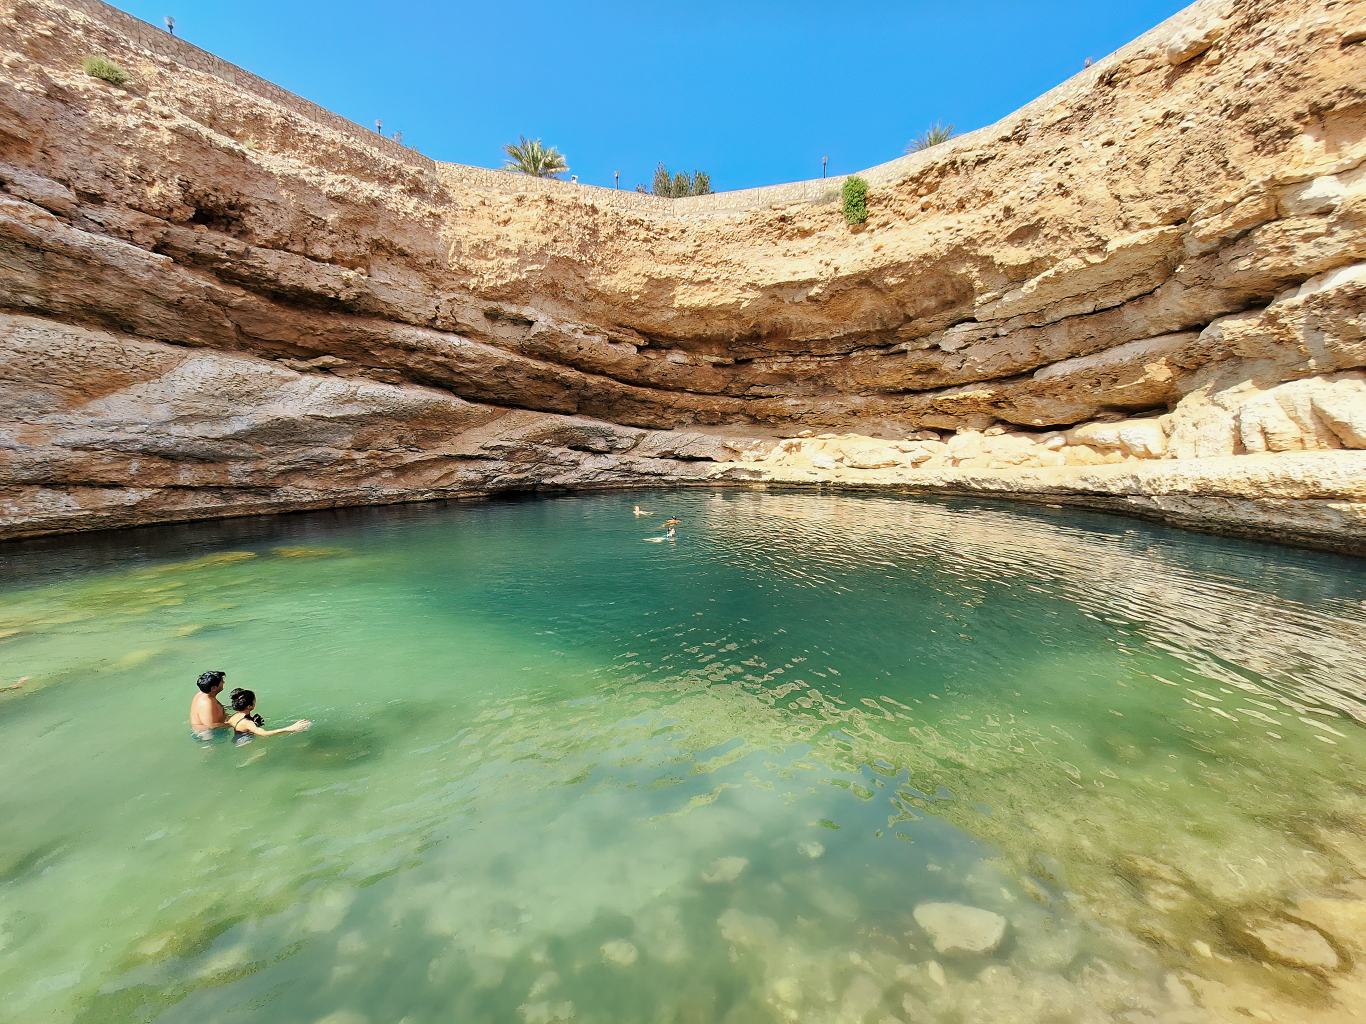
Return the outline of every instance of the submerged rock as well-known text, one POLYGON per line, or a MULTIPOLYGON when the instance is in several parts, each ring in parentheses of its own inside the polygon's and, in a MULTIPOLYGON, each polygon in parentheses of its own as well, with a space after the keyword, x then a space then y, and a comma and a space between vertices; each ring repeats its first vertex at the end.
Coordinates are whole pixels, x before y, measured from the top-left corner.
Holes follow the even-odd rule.
POLYGON ((573 1019, 575 1015, 574 1003, 568 1001, 558 1003, 540 1002, 533 1004, 524 1004, 518 1008, 526 1024, 552 1024, 557 1021, 568 1021, 573 1019))
POLYGON ((996 913, 956 903, 924 903, 914 909, 914 919, 929 935, 937 952, 943 954, 986 954, 995 951, 1003 940, 1007 922, 1004 917, 996 913))
POLYGON ((742 873, 749 863, 748 858, 732 856, 720 858, 712 863, 707 870, 702 873, 702 880, 709 883, 721 883, 734 881, 742 873))
POLYGON ((332 557, 349 553, 349 549, 341 547, 282 546, 270 549, 275 557, 290 558, 313 558, 332 557))
POLYGON ((613 940, 604 944, 601 948, 603 959, 610 963, 622 966, 630 966, 635 963, 638 957, 638 949, 631 943, 624 940, 613 940))
POLYGON ((1297 917, 1329 936, 1338 943, 1357 953, 1366 952, 1366 900, 1353 899, 1307 898, 1298 902, 1295 912, 1297 917))
POLYGON ((778 925, 770 918, 749 914, 732 907, 724 912, 717 920, 723 938, 732 945, 732 950, 737 946, 749 948, 760 948, 771 946, 777 939, 780 933, 778 925))
POLYGON ((1230 936, 1242 948, 1257 959, 1299 969, 1319 971, 1332 971, 1339 968, 1340 960, 1337 953, 1322 932, 1312 926, 1279 916, 1259 915, 1238 920, 1230 929, 1230 936))

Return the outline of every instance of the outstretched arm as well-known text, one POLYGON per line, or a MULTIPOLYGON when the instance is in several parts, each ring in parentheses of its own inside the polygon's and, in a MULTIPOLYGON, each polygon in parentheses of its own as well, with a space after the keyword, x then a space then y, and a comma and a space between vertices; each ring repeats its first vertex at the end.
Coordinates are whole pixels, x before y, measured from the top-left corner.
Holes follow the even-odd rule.
POLYGON ((238 727, 239 731, 243 731, 262 737, 288 733, 300 732, 306 730, 312 723, 307 720, 300 720, 287 727, 271 730, 265 730, 249 719, 245 719, 238 727))

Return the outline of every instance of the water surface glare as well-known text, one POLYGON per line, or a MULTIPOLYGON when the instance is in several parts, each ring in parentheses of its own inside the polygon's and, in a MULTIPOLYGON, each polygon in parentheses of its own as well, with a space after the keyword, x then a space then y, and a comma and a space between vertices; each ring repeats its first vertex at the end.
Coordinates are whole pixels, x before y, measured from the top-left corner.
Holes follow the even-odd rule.
POLYGON ((1237 942, 1240 921, 1358 881, 1365 872, 1366 563, 1056 510, 862 496, 686 491, 358 511, 129 532, 0 548, 0 686, 32 677, 0 698, 0 1018, 10 1022, 506 1022, 954 1022, 1196 1020, 1189 993, 1217 992, 1231 1006, 1323 1004, 1325 977, 1257 958, 1237 942), (195 676, 212 667, 257 693, 269 727, 307 716, 313 730, 245 745, 195 745, 185 724, 195 676), (1001 945, 986 954, 938 953, 913 911, 933 901, 984 908, 1009 922, 1001 945), (669 515, 682 520, 675 540, 660 539, 669 515))

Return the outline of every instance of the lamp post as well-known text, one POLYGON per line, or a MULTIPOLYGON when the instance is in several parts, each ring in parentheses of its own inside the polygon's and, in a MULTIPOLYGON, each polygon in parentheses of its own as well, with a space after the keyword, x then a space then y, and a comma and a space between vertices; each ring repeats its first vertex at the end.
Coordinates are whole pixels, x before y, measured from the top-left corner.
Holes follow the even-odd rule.
POLYGON ((827 172, 826 172, 828 161, 828 156, 824 156, 826 157, 822 157, 822 175, 823 179, 827 177, 827 172))
POLYGON ((620 171, 614 171, 615 188, 619 191, 620 185, 620 171))

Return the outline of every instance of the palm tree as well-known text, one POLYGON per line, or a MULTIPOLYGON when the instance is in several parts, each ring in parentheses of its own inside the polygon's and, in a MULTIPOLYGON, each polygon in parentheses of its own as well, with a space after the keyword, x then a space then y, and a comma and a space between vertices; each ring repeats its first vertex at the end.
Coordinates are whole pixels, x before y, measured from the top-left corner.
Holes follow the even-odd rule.
POLYGON ((520 136, 520 142, 516 144, 508 144, 503 147, 509 159, 503 169, 539 177, 554 178, 569 170, 564 157, 553 147, 544 147, 540 139, 529 140, 524 136, 520 136))
POLYGON ((904 152, 909 153, 922 151, 947 141, 955 136, 953 124, 944 125, 941 121, 937 121, 924 132, 918 134, 906 147, 904 152))

